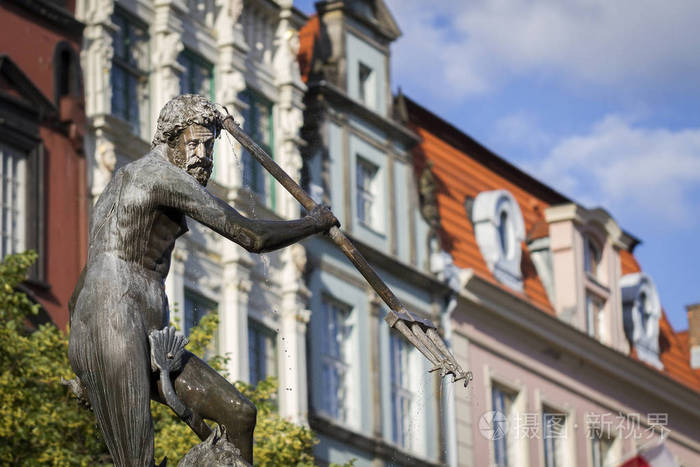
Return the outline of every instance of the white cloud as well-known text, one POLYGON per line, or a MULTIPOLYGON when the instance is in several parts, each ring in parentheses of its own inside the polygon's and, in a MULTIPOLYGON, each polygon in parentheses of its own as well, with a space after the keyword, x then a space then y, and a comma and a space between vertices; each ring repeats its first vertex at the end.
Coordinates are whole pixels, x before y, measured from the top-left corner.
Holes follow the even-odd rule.
MULTIPOLYGON (((534 155, 541 154, 553 145, 553 137, 540 126, 537 116, 531 112, 521 110, 496 120, 490 133, 490 139, 498 142, 499 147, 504 147, 508 151, 513 151, 522 154, 523 152, 527 155, 534 155)), ((507 151, 503 153, 510 155, 507 151)))
POLYGON ((609 85, 627 84, 632 86, 657 83, 670 77, 695 79, 700 69, 696 51, 700 42, 697 32, 697 23, 700 16, 700 2, 693 0, 675 0, 671 3, 652 0, 481 0, 459 1, 387 0, 405 36, 396 44, 393 57, 400 80, 429 92, 460 96, 483 93, 517 75, 529 75, 541 77, 564 77, 567 81, 609 85), (436 87, 436 78, 443 84, 436 87))
POLYGON ((581 202, 605 206, 614 214, 623 215, 627 219, 648 217, 654 221, 668 222, 673 225, 683 225, 697 224, 700 213, 698 202, 700 195, 700 127, 676 131, 636 126, 630 121, 617 115, 610 115, 597 122, 587 134, 566 137, 559 141, 539 164, 528 167, 533 174, 581 202))

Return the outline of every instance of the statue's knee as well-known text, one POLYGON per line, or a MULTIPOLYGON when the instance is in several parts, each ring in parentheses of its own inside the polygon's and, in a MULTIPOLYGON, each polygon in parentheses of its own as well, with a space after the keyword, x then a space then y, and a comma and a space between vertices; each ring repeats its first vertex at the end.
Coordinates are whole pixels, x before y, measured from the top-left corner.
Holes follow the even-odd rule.
POLYGON ((255 405, 249 400, 245 399, 241 405, 241 417, 246 426, 247 426, 252 430, 255 426, 257 418, 257 409, 255 405))
POLYGON ((235 425, 245 432, 253 430, 255 426, 257 417, 257 409, 253 403, 244 397, 236 400, 231 400, 228 408, 229 418, 235 420, 235 425))

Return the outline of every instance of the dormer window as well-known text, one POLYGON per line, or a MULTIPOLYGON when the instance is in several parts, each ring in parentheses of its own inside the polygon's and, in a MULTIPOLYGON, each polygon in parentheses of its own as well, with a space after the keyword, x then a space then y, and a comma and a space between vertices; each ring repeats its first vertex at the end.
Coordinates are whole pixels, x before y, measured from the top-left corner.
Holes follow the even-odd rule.
POLYGON ((507 190, 495 190, 481 193, 475 198, 472 213, 476 239, 483 257, 489 269, 496 279, 515 290, 522 291, 522 275, 520 267, 521 253, 520 245, 525 236, 524 222, 517 202, 507 190))
POLYGON ((375 93, 375 74, 371 67, 368 66, 361 62, 358 62, 358 96, 360 101, 365 105, 374 109, 376 100, 375 93))
POLYGON ((623 307, 623 317, 625 334, 634 348, 639 359, 659 368, 663 367, 659 357, 659 320, 661 316, 661 308, 655 284, 650 277, 642 273, 634 273, 623 276, 620 282, 623 307))
POLYGON ((620 301, 617 292, 619 285, 619 250, 628 248, 635 239, 622 231, 610 214, 601 208, 587 209, 572 202, 546 208, 545 219, 549 225, 549 234, 554 282, 553 304, 557 312, 558 317, 603 344, 624 352, 628 350, 626 341, 622 338, 620 301))

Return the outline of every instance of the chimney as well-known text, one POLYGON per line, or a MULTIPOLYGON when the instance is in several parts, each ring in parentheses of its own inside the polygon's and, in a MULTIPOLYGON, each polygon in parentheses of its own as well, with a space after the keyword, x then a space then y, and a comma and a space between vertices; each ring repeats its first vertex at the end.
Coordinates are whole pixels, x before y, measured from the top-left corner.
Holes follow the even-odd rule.
POLYGON ((700 303, 690 305, 686 306, 689 326, 689 336, 690 358, 690 364, 693 369, 700 369, 700 303))

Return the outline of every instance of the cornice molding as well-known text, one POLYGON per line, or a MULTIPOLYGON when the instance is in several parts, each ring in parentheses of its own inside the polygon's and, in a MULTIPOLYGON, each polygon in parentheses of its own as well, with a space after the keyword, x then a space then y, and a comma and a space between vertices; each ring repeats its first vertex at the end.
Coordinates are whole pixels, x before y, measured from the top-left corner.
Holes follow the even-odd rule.
POLYGON ((321 80, 308 83, 307 85, 310 93, 317 92, 322 94, 328 101, 330 105, 337 106, 335 111, 339 110, 351 113, 375 125, 387 133, 387 139, 392 140, 398 139, 401 142, 406 144, 408 150, 420 141, 420 137, 406 126, 382 116, 350 98, 342 89, 325 80, 321 80))

